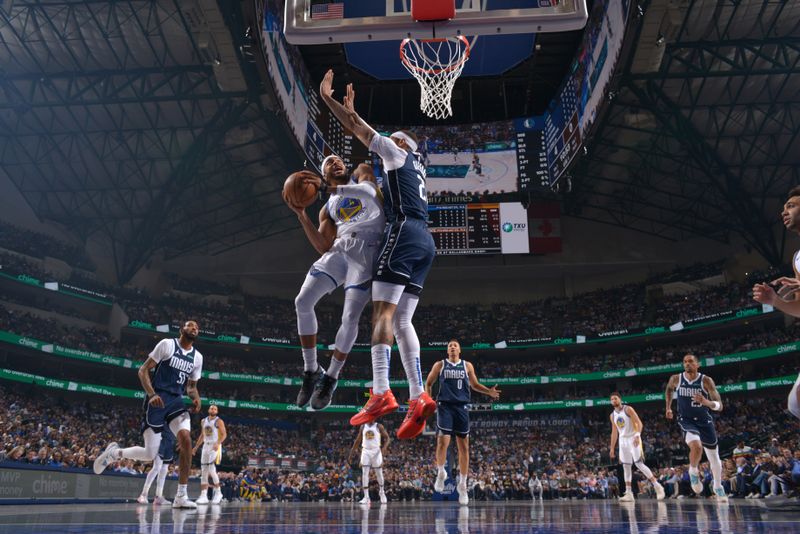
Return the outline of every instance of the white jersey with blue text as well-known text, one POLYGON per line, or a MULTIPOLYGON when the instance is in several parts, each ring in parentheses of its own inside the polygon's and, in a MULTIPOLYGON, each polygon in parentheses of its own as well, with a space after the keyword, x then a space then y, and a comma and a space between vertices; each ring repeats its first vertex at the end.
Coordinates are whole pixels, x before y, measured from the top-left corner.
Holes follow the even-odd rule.
POLYGON ((385 221, 383 210, 383 200, 379 197, 367 198, 346 197, 338 194, 334 194, 329 197, 326 206, 329 215, 337 227, 337 238, 362 236, 361 238, 367 240, 379 239, 384 231, 385 221))

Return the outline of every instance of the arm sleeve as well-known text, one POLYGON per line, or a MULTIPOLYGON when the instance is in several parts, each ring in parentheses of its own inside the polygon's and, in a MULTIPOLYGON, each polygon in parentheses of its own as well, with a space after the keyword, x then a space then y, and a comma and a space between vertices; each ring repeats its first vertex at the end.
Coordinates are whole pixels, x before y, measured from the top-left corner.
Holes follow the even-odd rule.
POLYGON ((201 377, 203 362, 203 358, 202 354, 197 351, 195 357, 195 364, 190 377, 191 380, 198 381, 201 377))
POLYGON ((394 170, 403 166, 407 156, 407 152, 396 145, 390 138, 375 134, 373 137, 368 150, 376 153, 382 158, 384 166, 387 171, 394 170))
POLYGON ((363 182, 359 184, 342 185, 336 187, 336 193, 340 196, 357 198, 363 200, 375 199, 377 196, 377 190, 375 186, 368 182, 363 182))
POLYGON ((162 339, 149 354, 149 358, 150 358, 157 362, 160 362, 169 358, 172 354, 172 349, 174 341, 171 339, 162 339))

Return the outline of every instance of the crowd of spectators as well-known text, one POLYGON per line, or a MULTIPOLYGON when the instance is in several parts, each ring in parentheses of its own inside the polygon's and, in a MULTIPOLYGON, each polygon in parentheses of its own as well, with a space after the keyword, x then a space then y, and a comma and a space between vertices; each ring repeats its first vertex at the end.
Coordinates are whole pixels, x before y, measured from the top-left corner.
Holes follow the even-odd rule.
POLYGON ((83 247, 67 244, 62 241, 45 234, 24 229, 0 220, 0 248, 16 251, 37 258, 43 258, 47 256, 61 259, 71 266, 94 272, 95 266, 87 255, 83 247))
MULTIPOLYGON (((496 146, 501 144, 508 148, 515 148, 516 132, 512 121, 498 121, 488 123, 440 126, 418 126, 412 130, 420 141, 420 148, 423 154, 444 154, 458 152, 480 152, 486 150, 486 144, 491 143, 496 146)), ((393 126, 376 126, 376 130, 390 132, 404 128, 393 126)))
MULTIPOLYGON (((544 497, 554 499, 609 498, 621 494, 617 469, 608 457, 609 424, 607 410, 595 409, 576 412, 506 416, 473 416, 470 481, 473 500, 530 499, 530 478, 542 481, 544 497)), ((226 421, 229 437, 225 444, 222 470, 227 497, 269 501, 351 500, 360 498, 360 471, 350 454, 356 431, 340 421, 312 421, 282 422, 282 426, 230 416, 226 421), (307 461, 307 471, 249 468, 248 459, 258 457, 285 458, 307 461)), ((28 391, 0 385, 0 433, 4 460, 61 468, 89 468, 95 457, 110 440, 130 445, 140 442, 140 410, 130 403, 106 403, 107 410, 97 411, 95 403, 70 397, 60 398, 32 387, 28 391)), ((732 496, 753 498, 792 492, 800 481, 800 445, 797 441, 797 422, 781 409, 786 395, 752 396, 725 396, 725 408, 716 422, 725 464, 723 485, 732 496)), ((673 499, 691 496, 686 468, 686 448, 677 424, 664 419, 660 404, 636 407, 644 423, 644 442, 649 463, 673 499)), ((385 460, 386 493, 391 500, 430 500, 435 472, 431 465, 434 449, 433 437, 424 435, 413 441, 391 441, 385 460)), ((110 468, 120 473, 141 474, 149 468, 137 462, 119 461, 110 468)), ((651 493, 650 486, 637 474, 635 481, 639 493, 651 493)), ((382 420, 391 433, 400 420, 397 415, 382 420)), ((711 482, 707 465, 700 468, 707 487, 711 482)))

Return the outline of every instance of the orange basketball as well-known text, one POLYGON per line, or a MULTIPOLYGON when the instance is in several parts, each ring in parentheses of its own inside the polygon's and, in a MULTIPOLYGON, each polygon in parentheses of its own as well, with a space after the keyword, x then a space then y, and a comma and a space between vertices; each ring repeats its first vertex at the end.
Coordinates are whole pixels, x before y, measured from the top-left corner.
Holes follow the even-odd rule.
POLYGON ((291 174, 285 181, 283 191, 283 198, 288 203, 298 207, 309 207, 314 203, 317 197, 318 189, 315 184, 304 183, 304 179, 309 178, 315 178, 319 179, 319 176, 313 172, 308 170, 303 170, 291 174))

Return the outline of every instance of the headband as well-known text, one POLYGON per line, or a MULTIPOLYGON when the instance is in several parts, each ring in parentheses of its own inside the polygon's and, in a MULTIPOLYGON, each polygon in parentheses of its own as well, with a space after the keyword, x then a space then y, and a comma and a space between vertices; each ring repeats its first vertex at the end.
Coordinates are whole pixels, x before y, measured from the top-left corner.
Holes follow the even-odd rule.
POLYGON ((343 161, 343 159, 337 155, 336 154, 332 154, 327 156, 322 160, 322 162, 320 166, 320 173, 324 175, 324 168, 326 164, 329 160, 334 158, 339 159, 343 161))
POLYGON ((417 151, 418 145, 411 137, 402 131, 396 131, 389 136, 397 138, 404 140, 413 153, 417 151))

